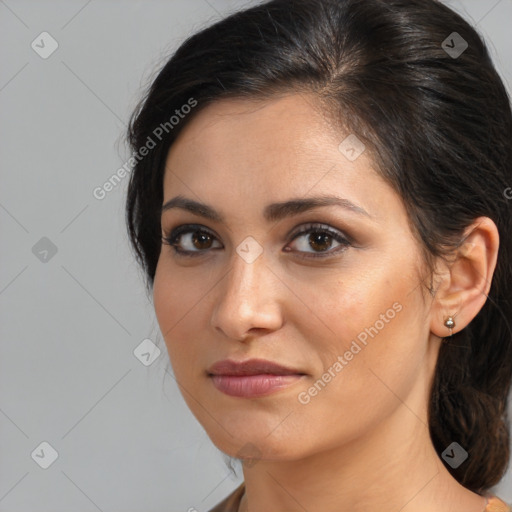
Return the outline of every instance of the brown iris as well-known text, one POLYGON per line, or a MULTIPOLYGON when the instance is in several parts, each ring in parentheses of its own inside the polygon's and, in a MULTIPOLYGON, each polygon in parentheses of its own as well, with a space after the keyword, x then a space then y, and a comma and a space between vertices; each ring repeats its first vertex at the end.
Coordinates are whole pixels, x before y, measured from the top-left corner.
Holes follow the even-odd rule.
POLYGON ((324 233, 320 234, 316 233, 311 233, 309 237, 309 242, 313 248, 324 251, 330 248, 331 242, 326 242, 332 238, 332 236, 324 233))

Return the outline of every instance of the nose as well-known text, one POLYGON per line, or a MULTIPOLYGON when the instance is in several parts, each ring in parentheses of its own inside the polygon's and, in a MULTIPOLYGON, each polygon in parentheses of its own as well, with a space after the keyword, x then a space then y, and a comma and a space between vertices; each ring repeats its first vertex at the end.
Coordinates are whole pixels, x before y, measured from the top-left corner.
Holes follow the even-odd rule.
POLYGON ((279 329, 283 324, 281 301, 286 287, 268 265, 263 253, 254 261, 250 263, 234 252, 231 268, 216 289, 218 293, 211 319, 212 327, 231 339, 242 341, 253 332, 264 330, 270 331, 279 329))

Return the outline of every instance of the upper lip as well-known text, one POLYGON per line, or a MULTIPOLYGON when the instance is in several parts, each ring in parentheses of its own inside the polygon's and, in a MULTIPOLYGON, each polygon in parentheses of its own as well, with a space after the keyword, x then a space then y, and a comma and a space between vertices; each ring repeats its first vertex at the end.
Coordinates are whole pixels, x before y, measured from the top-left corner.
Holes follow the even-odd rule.
POLYGON ((244 361, 237 362, 237 361, 227 359, 214 363, 208 370, 208 374, 219 375, 257 375, 262 374, 285 375, 294 375, 299 374, 303 375, 304 373, 296 369, 289 368, 268 360, 260 359, 251 359, 244 361))

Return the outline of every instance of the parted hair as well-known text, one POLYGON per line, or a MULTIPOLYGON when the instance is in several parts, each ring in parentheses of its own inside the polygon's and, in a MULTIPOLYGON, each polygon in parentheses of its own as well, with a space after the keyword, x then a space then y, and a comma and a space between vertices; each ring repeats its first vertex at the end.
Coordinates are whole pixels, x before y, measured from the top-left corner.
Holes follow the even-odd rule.
POLYGON ((508 465, 510 427, 506 409, 512 376, 512 169, 512 118, 510 99, 480 34, 460 16, 438 0, 271 0, 234 13, 188 37, 170 57, 154 79, 132 115, 127 138, 132 151, 138 151, 170 116, 193 99, 198 105, 172 128, 168 123, 163 137, 149 154, 136 162, 131 172, 126 201, 126 219, 130 242, 145 277, 147 289, 152 288, 161 246, 160 210, 163 198, 163 177, 167 153, 180 131, 204 107, 223 98, 267 98, 286 93, 313 93, 326 116, 337 126, 343 127, 363 141, 377 165, 377 171, 402 198, 413 232, 422 249, 429 269, 435 257, 445 257, 462 243, 463 232, 479 216, 491 217, 499 230, 500 242, 497 264, 486 302, 472 322, 441 345, 428 407, 430 436, 439 455, 455 440, 470 454, 458 468, 446 467, 462 485, 476 492, 486 491, 500 481, 508 465))

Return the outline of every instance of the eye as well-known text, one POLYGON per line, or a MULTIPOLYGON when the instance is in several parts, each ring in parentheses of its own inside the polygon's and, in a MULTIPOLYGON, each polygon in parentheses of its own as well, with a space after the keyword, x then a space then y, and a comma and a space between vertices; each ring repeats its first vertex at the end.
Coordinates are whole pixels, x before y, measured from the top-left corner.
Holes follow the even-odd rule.
POLYGON ((190 256, 192 257, 204 254, 205 250, 210 249, 213 241, 215 239, 215 235, 200 225, 184 225, 177 228, 168 236, 162 238, 162 242, 173 247, 175 254, 182 256, 190 256), (179 247, 179 243, 183 244, 187 247, 183 249, 179 247), (200 250, 192 250, 195 248, 200 250))
MULTIPOLYGON (((299 231, 292 234, 292 242, 301 238, 304 238, 297 243, 299 250, 291 250, 288 245, 284 250, 288 252, 306 253, 299 256, 306 259, 308 258, 331 257, 343 251, 348 247, 352 245, 350 239, 339 231, 335 230, 328 226, 320 224, 308 224, 299 231), (330 250, 334 240, 338 245, 337 250, 330 250), (306 249, 313 249, 311 252, 306 249), (306 239, 305 235, 309 235, 306 239)), ((222 245, 215 247, 213 245, 217 240, 215 235, 210 231, 200 225, 182 225, 173 230, 168 236, 162 238, 162 243, 172 246, 176 255, 187 257, 194 257, 204 255, 209 249, 222 248, 222 245)))
MULTIPOLYGON (((324 258, 333 256, 343 251, 348 247, 352 245, 348 237, 343 235, 340 231, 332 229, 328 226, 320 224, 309 224, 304 228, 293 236, 293 241, 303 238, 297 244, 299 253, 310 253, 307 255, 300 255, 301 258, 324 258), (337 250, 329 250, 332 246, 333 240, 338 244, 337 250), (313 248, 311 252, 306 249, 313 248), (310 235, 307 237, 304 235, 310 235)), ((288 249, 284 249, 288 252, 292 252, 288 249)))

